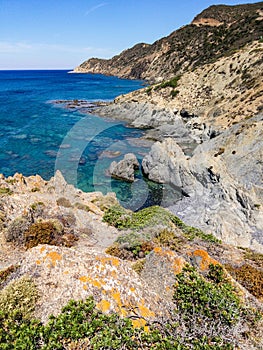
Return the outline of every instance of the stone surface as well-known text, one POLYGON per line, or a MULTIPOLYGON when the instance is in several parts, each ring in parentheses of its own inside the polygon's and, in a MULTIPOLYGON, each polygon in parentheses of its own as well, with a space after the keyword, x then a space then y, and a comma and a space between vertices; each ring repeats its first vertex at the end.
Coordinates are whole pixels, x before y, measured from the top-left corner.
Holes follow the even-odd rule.
POLYGON ((80 252, 70 248, 50 246, 46 245, 40 245, 27 251, 20 263, 21 266, 16 273, 17 278, 26 275, 31 277, 35 283, 40 294, 40 297, 36 307, 35 316, 46 322, 49 314, 57 315, 63 306, 71 299, 77 300, 84 299, 93 294, 97 307, 105 313, 116 312, 123 316, 130 316, 135 315, 142 318, 155 320, 156 317, 168 316, 168 309, 169 303, 161 298, 157 293, 153 292, 142 279, 140 279, 137 273, 132 270, 129 263, 103 253, 100 253, 91 249, 85 252, 80 252))
POLYGON ((263 247, 263 213, 262 178, 263 170, 262 166, 263 152, 262 115, 243 121, 242 125, 235 125, 217 137, 201 144, 196 148, 192 157, 186 157, 173 139, 168 139, 162 142, 158 142, 152 146, 151 152, 144 159, 142 163, 144 171, 150 179, 162 183, 167 182, 180 187, 186 196, 169 209, 183 219, 186 223, 212 233, 225 242, 239 246, 248 247, 261 251, 263 247))
POLYGON ((129 153, 124 156, 124 159, 118 162, 114 161, 111 164, 109 170, 109 174, 113 177, 115 178, 124 180, 128 182, 133 182, 135 179, 134 174, 135 170, 139 169, 140 164, 139 163, 135 155, 131 153, 129 153))

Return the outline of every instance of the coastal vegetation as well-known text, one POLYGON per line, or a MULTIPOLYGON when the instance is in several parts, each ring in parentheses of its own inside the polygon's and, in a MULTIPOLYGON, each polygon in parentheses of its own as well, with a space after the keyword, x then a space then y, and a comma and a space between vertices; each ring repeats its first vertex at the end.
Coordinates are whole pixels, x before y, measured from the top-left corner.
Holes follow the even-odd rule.
POLYGON ((250 325, 258 323, 261 316, 252 310, 244 308, 234 289, 226 279, 222 267, 210 265, 206 278, 200 275, 193 267, 187 266, 176 277, 173 296, 176 307, 170 319, 147 323, 147 327, 137 329, 133 327, 132 318, 122 318, 116 314, 105 315, 97 309, 92 296, 84 301, 70 301, 56 318, 51 315, 46 325, 31 316, 33 311, 37 296, 34 286, 30 280, 25 278, 11 285, 1 293, 0 312, 0 349, 43 349, 47 350, 62 349, 80 349, 84 347, 91 349, 174 349, 182 350, 193 349, 233 349, 242 325, 247 321, 250 325))

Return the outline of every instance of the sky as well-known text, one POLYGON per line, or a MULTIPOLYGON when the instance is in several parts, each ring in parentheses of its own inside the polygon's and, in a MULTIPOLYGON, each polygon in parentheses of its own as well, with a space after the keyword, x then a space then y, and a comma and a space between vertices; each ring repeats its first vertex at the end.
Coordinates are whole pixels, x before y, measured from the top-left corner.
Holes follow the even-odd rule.
POLYGON ((72 69, 90 57, 109 58, 134 45, 141 42, 152 43, 184 25, 190 23, 195 16, 210 5, 223 4, 231 5, 257 2, 248 0, 170 0, 0 0, 0 70, 7 69, 72 69))

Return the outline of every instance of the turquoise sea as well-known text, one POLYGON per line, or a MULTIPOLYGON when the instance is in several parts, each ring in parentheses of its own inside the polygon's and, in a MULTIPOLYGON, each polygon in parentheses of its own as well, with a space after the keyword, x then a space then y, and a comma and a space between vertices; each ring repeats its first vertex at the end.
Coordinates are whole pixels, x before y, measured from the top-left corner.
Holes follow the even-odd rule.
POLYGON ((95 115, 81 113, 81 111, 62 108, 52 102, 56 100, 66 100, 109 101, 120 95, 142 87, 142 81, 120 79, 101 75, 79 74, 70 74, 66 71, 52 71, 0 71, 0 172, 7 176, 12 175, 17 172, 22 173, 27 176, 37 174, 41 175, 46 180, 53 176, 56 169, 60 169, 68 182, 87 192, 93 191, 114 192, 123 205, 134 210, 153 204, 169 204, 170 200, 166 203, 164 199, 167 190, 170 199, 174 200, 178 194, 171 195, 171 189, 151 182, 144 179, 140 171, 136 174, 136 181, 132 184, 110 178, 107 174, 107 169, 113 160, 119 161, 128 152, 134 152, 140 161, 149 150, 149 146, 137 141, 142 136, 144 131, 128 127, 124 122, 118 122, 101 118, 95 115))

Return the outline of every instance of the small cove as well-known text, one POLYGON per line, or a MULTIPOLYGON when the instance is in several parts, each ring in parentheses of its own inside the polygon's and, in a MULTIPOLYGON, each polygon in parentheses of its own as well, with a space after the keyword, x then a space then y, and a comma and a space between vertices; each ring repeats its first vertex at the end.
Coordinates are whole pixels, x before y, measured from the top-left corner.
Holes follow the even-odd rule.
POLYGON ((178 194, 176 189, 171 197, 172 189, 146 180, 139 171, 136 175, 136 181, 132 184, 112 179, 105 172, 113 160, 119 161, 126 153, 133 152, 141 162, 144 156, 149 150, 150 145, 135 142, 143 136, 143 130, 128 128, 124 122, 116 122, 89 114, 84 114, 77 110, 59 108, 49 101, 54 100, 66 100, 83 99, 91 102, 98 101, 109 101, 117 96, 137 89, 142 87, 143 81, 127 80, 99 75, 81 74, 69 74, 65 71, 0 71, 0 172, 6 176, 10 176, 17 172, 22 173, 26 176, 38 174, 47 180, 53 175, 56 169, 61 170, 67 181, 84 191, 114 192, 123 205, 134 210, 154 204, 161 204, 165 205, 166 197, 174 200, 178 194))

